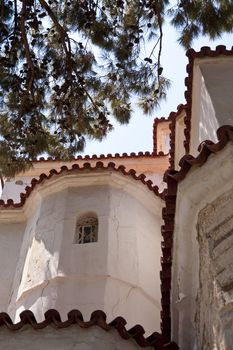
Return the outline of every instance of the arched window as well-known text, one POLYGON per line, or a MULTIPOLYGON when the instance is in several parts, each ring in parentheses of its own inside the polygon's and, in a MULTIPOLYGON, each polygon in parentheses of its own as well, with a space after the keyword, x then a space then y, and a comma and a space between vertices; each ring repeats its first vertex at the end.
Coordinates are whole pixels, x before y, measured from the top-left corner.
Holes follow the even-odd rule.
POLYGON ((76 226, 75 242, 73 243, 79 244, 83 244, 88 243, 97 242, 98 238, 98 218, 95 216, 91 216, 87 215, 89 216, 82 216, 82 217, 78 219, 76 226))

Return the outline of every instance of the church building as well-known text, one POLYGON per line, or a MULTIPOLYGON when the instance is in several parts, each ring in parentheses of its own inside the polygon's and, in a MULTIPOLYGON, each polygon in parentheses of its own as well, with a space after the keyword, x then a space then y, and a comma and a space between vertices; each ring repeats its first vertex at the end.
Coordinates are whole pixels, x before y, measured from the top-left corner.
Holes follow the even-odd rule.
POLYGON ((0 350, 40 350, 44 349, 69 350, 136 350, 142 348, 160 350, 233 350, 233 49, 227 50, 225 46, 219 46, 214 50, 204 46, 198 53, 191 49, 187 53, 188 59, 185 97, 187 104, 181 105, 166 118, 155 119, 153 134, 153 151, 127 154, 81 156, 65 161, 49 158, 41 158, 34 162, 32 168, 11 178, 3 178, 0 206, 0 350))

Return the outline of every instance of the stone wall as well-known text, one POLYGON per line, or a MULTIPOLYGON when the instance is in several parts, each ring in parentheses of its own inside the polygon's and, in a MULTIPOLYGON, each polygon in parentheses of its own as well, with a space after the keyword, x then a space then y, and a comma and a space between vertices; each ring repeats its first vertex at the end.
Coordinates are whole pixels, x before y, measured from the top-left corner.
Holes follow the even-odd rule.
POLYGON ((228 337, 232 342, 233 336, 232 314, 230 310, 232 297, 231 291, 223 290, 230 288, 232 279, 231 274, 233 258, 233 251, 230 247, 233 241, 230 231, 232 227, 233 207, 232 195, 233 183, 233 145, 229 144, 222 151, 210 156, 205 164, 201 167, 193 167, 184 179, 178 184, 173 245, 172 282, 171 300, 172 316, 172 339, 176 341, 182 350, 223 350, 233 349, 232 344, 227 345, 228 337), (213 327, 213 317, 220 319, 213 327), (221 271, 219 264, 224 264, 225 270, 221 271), (217 307, 213 298, 217 298, 217 307), (221 326, 225 328, 223 336, 221 326), (222 290, 218 290, 220 282, 222 290))
POLYGON ((205 207, 199 214, 198 221, 198 231, 199 251, 200 261, 199 259, 200 283, 197 300, 197 315, 196 319, 198 336, 200 349, 232 349, 233 345, 232 341, 233 337, 233 209, 233 190, 218 198, 213 202, 205 207))

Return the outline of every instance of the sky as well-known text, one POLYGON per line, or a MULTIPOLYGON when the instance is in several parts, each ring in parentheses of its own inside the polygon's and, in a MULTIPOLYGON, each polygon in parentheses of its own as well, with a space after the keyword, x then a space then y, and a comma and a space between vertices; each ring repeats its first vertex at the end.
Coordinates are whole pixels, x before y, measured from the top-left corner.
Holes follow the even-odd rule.
MULTIPOLYGON (((187 74, 186 71, 186 67, 188 60, 186 56, 186 51, 177 43, 178 33, 168 24, 164 29, 163 48, 161 60, 161 64, 163 68, 163 75, 170 79, 171 83, 171 86, 168 91, 166 101, 162 101, 158 110, 151 116, 143 115, 142 111, 138 109, 135 102, 134 108, 134 112, 128 125, 119 125, 118 123, 114 123, 114 129, 105 139, 100 142, 98 141, 88 140, 83 155, 88 154, 89 155, 96 154, 123 153, 152 151, 153 147, 153 119, 159 117, 168 117, 171 111, 176 111, 178 105, 185 102, 184 93, 185 89, 184 80, 187 74)), ((225 45, 229 50, 233 44, 233 34, 225 34, 220 38, 211 42, 207 37, 203 37, 194 41, 193 47, 197 52, 203 46, 208 46, 213 49, 218 45, 225 45)))

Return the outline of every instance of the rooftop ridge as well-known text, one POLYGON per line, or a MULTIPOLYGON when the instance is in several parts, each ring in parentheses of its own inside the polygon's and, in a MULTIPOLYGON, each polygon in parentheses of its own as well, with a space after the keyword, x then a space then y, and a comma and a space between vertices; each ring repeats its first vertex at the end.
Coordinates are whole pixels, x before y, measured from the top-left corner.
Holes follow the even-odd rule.
MULTIPOLYGON (((83 155, 85 156, 80 155, 67 160, 65 160, 66 161, 83 160, 98 160, 112 158, 127 158, 150 157, 154 158, 153 157, 165 156, 167 155, 162 152, 157 153, 146 151, 144 152, 137 152, 139 153, 132 152, 128 154, 129 153, 121 153, 123 154, 117 153, 113 154, 109 153, 105 155, 106 154, 95 155, 97 154, 91 155, 83 155)), ((50 157, 44 158, 46 157, 41 157, 38 159, 36 159, 31 162, 41 162, 58 161, 65 161, 62 159, 50 157)))
POLYGON ((91 163, 87 162, 82 165, 74 164, 69 168, 66 166, 62 166, 59 171, 52 169, 49 171, 49 175, 42 173, 39 177, 39 179, 33 178, 31 181, 31 186, 27 186, 25 189, 25 193, 20 193, 20 202, 16 203, 11 199, 9 199, 5 202, 4 200, 0 200, 0 208, 18 208, 23 206, 30 195, 36 186, 41 183, 45 180, 49 180, 51 178, 55 175, 59 175, 64 172, 81 171, 87 170, 91 171, 100 170, 112 170, 120 173, 125 176, 129 176, 147 186, 147 188, 151 191, 157 196, 163 199, 164 197, 164 191, 160 194, 159 191, 158 186, 154 185, 151 180, 146 180, 146 175, 142 174, 136 175, 136 171, 134 169, 126 170, 125 166, 121 165, 117 166, 114 162, 109 162, 106 166, 102 161, 97 161, 94 167, 91 163))

